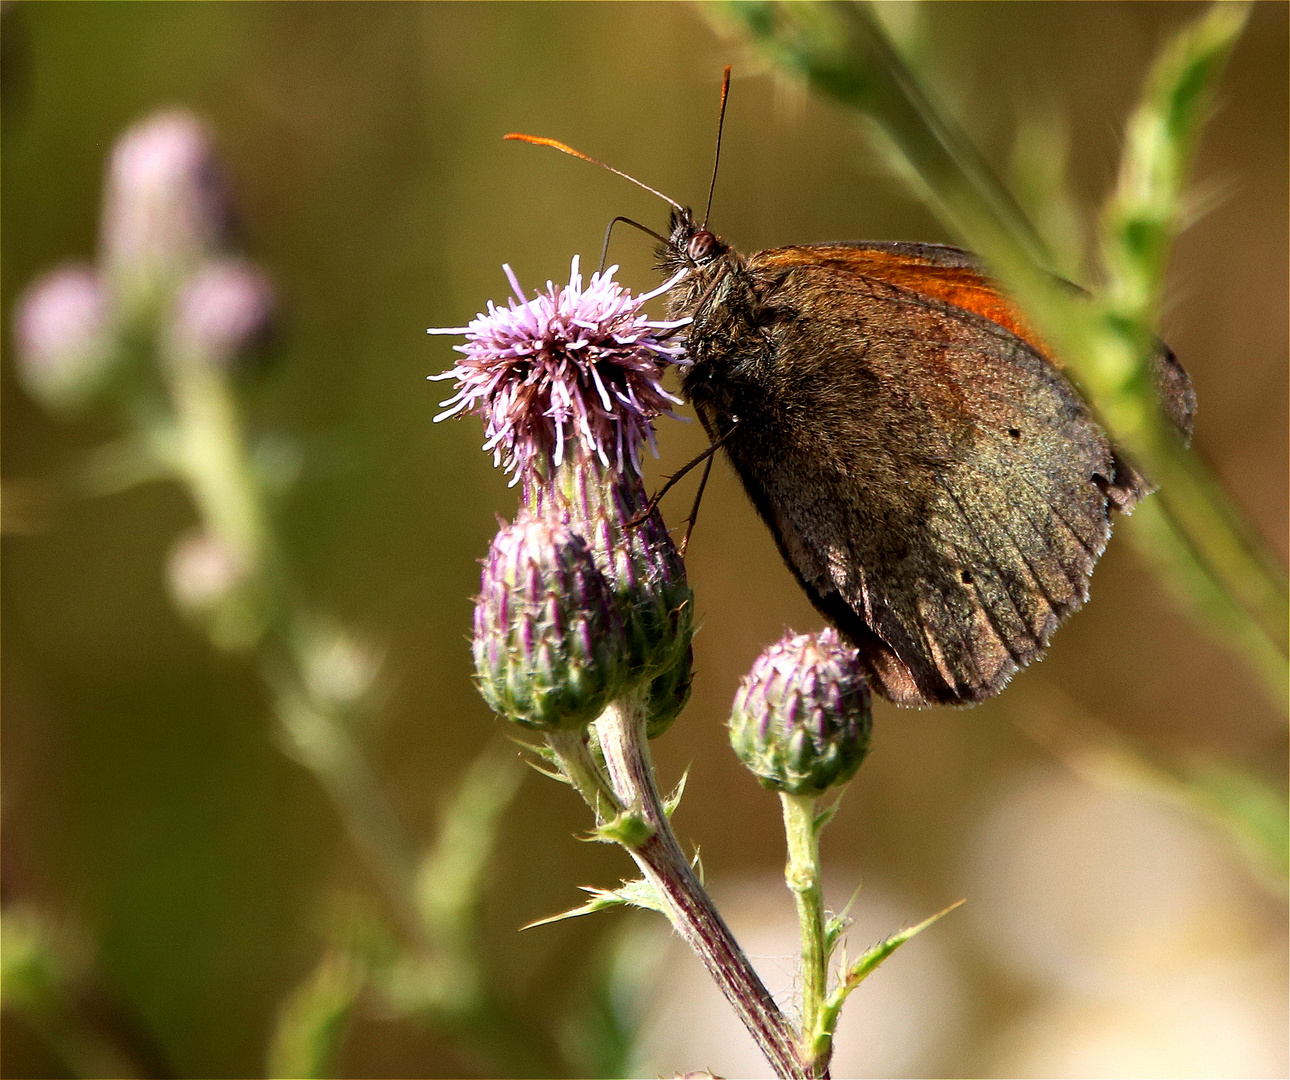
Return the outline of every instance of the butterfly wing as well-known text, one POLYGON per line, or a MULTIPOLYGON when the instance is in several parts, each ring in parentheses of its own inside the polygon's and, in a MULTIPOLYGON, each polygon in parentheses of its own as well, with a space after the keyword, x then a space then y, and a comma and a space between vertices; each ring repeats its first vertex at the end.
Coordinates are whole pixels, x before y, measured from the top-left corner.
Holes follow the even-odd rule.
POLYGON ((973 703, 997 693, 1015 670, 1041 655, 1055 629, 1088 596, 1088 578, 1110 535, 1109 506, 1127 509, 1150 488, 1118 455, 1082 400, 1022 324, 1016 310, 955 250, 905 244, 776 249, 750 258, 720 306, 699 314, 696 325, 709 347, 707 374, 716 393, 692 386, 692 398, 710 432, 730 435, 725 445, 751 497, 774 532, 782 554, 818 608, 857 644, 879 691, 900 704, 973 703))

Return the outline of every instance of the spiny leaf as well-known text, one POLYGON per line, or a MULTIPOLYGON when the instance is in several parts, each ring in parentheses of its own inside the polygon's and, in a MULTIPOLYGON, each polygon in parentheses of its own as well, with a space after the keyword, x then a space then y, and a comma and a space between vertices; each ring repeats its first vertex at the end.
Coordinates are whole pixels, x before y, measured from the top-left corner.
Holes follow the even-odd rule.
POLYGON ((669 796, 664 799, 664 811, 668 819, 670 820, 683 795, 690 771, 688 765, 682 776, 669 796))
POLYGON ((644 879, 635 879, 623 883, 618 889, 608 890, 585 886, 579 887, 591 897, 587 902, 580 906, 552 916, 529 923, 523 929, 546 925, 599 911, 621 906, 634 907, 666 914, 662 901, 653 885, 644 879))
POLYGON ((846 966, 844 977, 830 996, 821 1011, 816 1031, 812 1034, 812 1046, 826 1045, 836 1027, 838 1016, 847 996, 893 952, 912 937, 924 930, 964 902, 960 900, 920 923, 902 930, 878 943, 863 954, 858 960, 846 966))
POLYGON ((900 946, 962 904, 965 900, 959 900, 920 923, 897 932, 867 950, 847 971, 844 982, 847 993, 860 983, 900 946))

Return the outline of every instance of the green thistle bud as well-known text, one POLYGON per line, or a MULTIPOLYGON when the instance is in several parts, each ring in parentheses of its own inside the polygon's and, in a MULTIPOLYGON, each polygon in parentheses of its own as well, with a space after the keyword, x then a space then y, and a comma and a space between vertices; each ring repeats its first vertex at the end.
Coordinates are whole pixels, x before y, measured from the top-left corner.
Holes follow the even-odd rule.
POLYGON ((481 593, 476 605, 473 650, 481 693, 492 709, 521 724, 541 730, 575 729, 593 721, 623 688, 627 656, 623 627, 606 580, 597 568, 585 541, 566 526, 522 512, 515 524, 503 527, 495 538, 484 566, 481 593))
POLYGON ((683 561, 658 512, 654 511, 637 524, 648 503, 640 477, 602 468, 587 455, 561 465, 551 483, 532 487, 529 497, 537 512, 569 525, 586 538, 596 562, 612 587, 627 633, 633 681, 651 680, 688 665, 686 659, 693 631, 693 595, 687 580, 683 561))
POLYGON ((688 702, 691 691, 693 676, 693 646, 687 646, 686 651, 672 667, 654 678, 651 684, 647 704, 648 714, 646 724, 646 734, 649 739, 654 739, 666 732, 688 702))
POLYGON ((795 795, 816 795, 851 778, 868 752, 872 723, 869 688, 854 649, 842 643, 834 630, 827 629, 817 634, 787 637, 761 653, 737 692, 730 722, 731 741, 737 755, 765 787, 795 795))

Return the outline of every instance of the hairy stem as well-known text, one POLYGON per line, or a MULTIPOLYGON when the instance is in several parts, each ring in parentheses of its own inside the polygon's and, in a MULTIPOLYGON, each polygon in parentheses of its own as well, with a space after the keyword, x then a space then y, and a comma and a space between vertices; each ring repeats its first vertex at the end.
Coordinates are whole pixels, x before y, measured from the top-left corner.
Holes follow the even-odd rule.
POLYGON ((816 797, 780 792, 788 851, 785 880, 794 897, 800 926, 802 995, 801 1002, 802 1055, 810 1064, 812 1076, 826 1076, 832 1050, 831 1036, 821 1025, 828 987, 828 952, 825 939, 825 926, 817 828, 815 818, 816 797))
POLYGON ((708 896, 672 832, 655 783, 645 735, 645 711, 640 698, 628 696, 612 704, 595 723, 613 788, 627 813, 638 816, 649 829, 648 837, 638 844, 623 844, 656 890, 672 923, 706 968, 749 1031, 778 1076, 806 1080, 814 1075, 803 1066, 796 1049, 796 1033, 779 1009, 708 896))

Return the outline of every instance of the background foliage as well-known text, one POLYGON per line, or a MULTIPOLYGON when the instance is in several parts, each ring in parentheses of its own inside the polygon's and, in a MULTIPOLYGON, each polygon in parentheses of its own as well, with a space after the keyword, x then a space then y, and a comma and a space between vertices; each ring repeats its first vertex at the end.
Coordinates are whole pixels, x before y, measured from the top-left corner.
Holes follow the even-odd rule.
MULTIPOLYGON (((3 323, 4 883, 6 903, 38 903, 93 967, 105 998, 178 1075, 252 1075, 262 1071, 278 1006, 316 964, 332 895, 371 887, 330 808, 308 776, 278 751, 261 686, 243 662, 217 656, 174 615, 162 585, 164 555, 193 512, 177 489, 156 484, 92 502, 69 499, 59 480, 112 432, 105 422, 55 423, 13 384, 9 322, 15 296, 43 269, 93 250, 104 157, 118 133, 141 115, 177 103, 198 111, 217 131, 236 185, 247 251, 275 277, 287 314, 275 361, 246 391, 251 422, 294 441, 303 467, 281 521, 306 590, 385 654, 381 722, 364 737, 402 817, 425 839, 470 762, 500 729, 472 688, 466 638, 480 555, 514 497, 483 454, 474 422, 429 425, 443 390, 422 378, 450 364, 448 346, 423 328, 459 324, 504 290, 503 260, 529 285, 564 275, 573 251, 594 263, 605 222, 619 212, 660 225, 662 205, 600 170, 499 139, 513 129, 558 137, 688 202, 705 196, 721 66, 736 65, 713 225, 745 249, 836 238, 949 239, 882 166, 850 116, 777 80, 689 8, 670 5, 181 5, 105 3, 4 8, 0 319, 3 323)), ((876 937, 965 895, 970 903, 890 961, 902 997, 885 1006, 858 994, 852 1010, 892 1010, 883 1039, 914 1046, 886 1071, 1014 1071, 1028 1030, 1052 1052, 1110 990, 1069 991, 1062 963, 1106 975, 1085 953, 1018 962, 990 936, 1018 895, 993 896, 989 881, 1037 882, 1022 911, 1036 926, 1058 925, 1077 886, 1127 919, 1122 949, 1150 952, 1134 969, 1186 971, 1256 957, 1260 1007, 1284 1016, 1284 909, 1246 868, 1204 830, 1078 779, 1035 729, 1105 723, 1164 760, 1228 762, 1284 785, 1286 749, 1282 711, 1230 652, 1190 624, 1120 537, 1094 576, 1092 603, 1057 636, 1051 655, 994 702, 967 712, 878 709, 874 749, 826 839, 840 906, 859 879, 891 920, 876 937), (1187 882, 1132 874, 1174 843, 1228 885, 1206 891, 1175 940, 1146 933, 1176 915, 1187 882), (1065 866, 1050 865, 1015 815, 1057 805, 1073 823, 1065 866), (900 1034, 927 1010, 955 1018, 920 1036, 900 1034), (899 965, 923 949, 922 977, 899 984, 899 965)), ((1198 156, 1195 222, 1177 244, 1161 331, 1194 376, 1199 402, 1196 445, 1283 560, 1287 543, 1287 31, 1285 6, 1259 5, 1232 58, 1198 156)), ((1158 46, 1199 8, 1189 5, 978 5, 889 6, 883 16, 997 169, 1042 192, 1067 144, 1076 202, 1095 207, 1114 179, 1125 119, 1158 46)), ((694 704, 655 750, 666 782, 693 765, 677 831, 701 846, 710 881, 774 883, 783 859, 775 803, 736 766, 722 726, 737 679, 783 628, 819 625, 727 469, 716 469, 688 562, 701 617, 694 704)), ((552 1029, 586 1006, 616 915, 517 933, 518 926, 576 903, 575 883, 611 884, 629 871, 620 854, 569 839, 588 823, 567 790, 529 781, 504 821, 484 916, 505 986, 552 1029)), ((459 1075, 476 1067, 445 1035, 365 1011, 343 1039, 339 1070, 348 1075, 459 1075)), ((64 1067, 29 1026, 6 1010, 1 1069, 9 1075, 57 1075, 64 1067)), ((1285 1052, 1249 1019, 1231 1019, 1221 1070, 1252 1075, 1285 1052)), ((638 290, 656 282, 646 244, 623 234, 611 255, 638 290)), ((702 448, 699 426, 667 424, 658 478, 702 448)), ((740 1071, 717 1038, 655 1066, 740 1071)), ((1159 977, 1113 993, 1185 1019, 1159 977)), ((665 508, 674 523, 685 513, 685 494, 665 508)))

